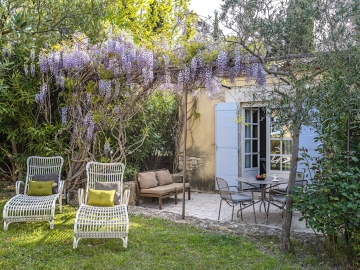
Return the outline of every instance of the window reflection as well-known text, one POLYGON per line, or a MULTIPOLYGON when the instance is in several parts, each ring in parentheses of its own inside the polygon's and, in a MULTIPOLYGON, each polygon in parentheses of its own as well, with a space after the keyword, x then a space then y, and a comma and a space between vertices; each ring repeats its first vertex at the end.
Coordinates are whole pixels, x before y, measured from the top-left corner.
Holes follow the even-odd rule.
POLYGON ((251 155, 245 155, 245 168, 250 168, 251 166, 251 155))
POLYGON ((292 148, 292 141, 290 140, 283 140, 282 143, 282 154, 291 154, 292 148))

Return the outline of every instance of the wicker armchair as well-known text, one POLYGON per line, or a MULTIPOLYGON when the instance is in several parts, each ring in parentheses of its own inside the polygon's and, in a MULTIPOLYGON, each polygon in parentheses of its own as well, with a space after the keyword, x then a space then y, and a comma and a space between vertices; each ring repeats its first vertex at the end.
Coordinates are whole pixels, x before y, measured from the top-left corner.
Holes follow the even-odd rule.
POLYGON ((51 157, 44 157, 32 156, 27 159, 27 173, 25 183, 22 181, 16 181, 16 195, 9 200, 5 205, 3 210, 4 230, 8 230, 8 225, 13 222, 44 221, 48 221, 50 224, 50 229, 53 229, 54 225, 55 206, 58 205, 62 213, 62 195, 65 181, 60 180, 63 162, 63 158, 59 156, 51 157), (53 194, 45 196, 28 196, 29 188, 29 180, 44 181, 54 181, 51 193, 53 194), (20 194, 20 188, 23 183, 25 185, 24 194, 20 194), (56 202, 58 199, 58 204, 56 202))
MULTIPOLYGON (((130 192, 127 189, 123 194, 123 175, 125 167, 123 163, 107 163, 89 162, 86 166, 87 180, 86 189, 79 189, 79 208, 77 212, 74 227, 74 237, 73 248, 77 248, 79 240, 83 238, 119 238, 123 240, 123 248, 127 247, 129 224, 127 206, 129 199, 130 192), (89 205, 89 189, 102 190, 106 184, 117 184, 119 188, 116 190, 115 197, 118 196, 116 205, 111 206, 99 206, 89 205), (103 188, 97 188, 100 184, 103 188)), ((112 190, 114 188, 107 188, 108 190, 112 190)))

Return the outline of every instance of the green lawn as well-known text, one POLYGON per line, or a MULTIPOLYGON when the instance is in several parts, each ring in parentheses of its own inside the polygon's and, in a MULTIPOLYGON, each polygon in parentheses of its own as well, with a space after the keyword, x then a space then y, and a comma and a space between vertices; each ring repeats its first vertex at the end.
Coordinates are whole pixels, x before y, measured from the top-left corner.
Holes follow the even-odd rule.
MULTIPOLYGON (((158 269, 331 269, 322 255, 311 249, 295 245, 293 252, 286 255, 280 254, 278 240, 263 238, 255 239, 221 234, 217 234, 190 226, 160 219, 130 215, 130 226, 128 246, 125 250, 122 246, 122 241, 111 239, 81 239, 77 249, 72 249, 73 239, 73 225, 77 208, 66 205, 62 214, 56 213, 55 230, 50 230, 48 222, 10 223, 8 231, 0 230, 0 269, 158 269)), ((1 198, 0 203, 1 211, 7 199, 1 198)))

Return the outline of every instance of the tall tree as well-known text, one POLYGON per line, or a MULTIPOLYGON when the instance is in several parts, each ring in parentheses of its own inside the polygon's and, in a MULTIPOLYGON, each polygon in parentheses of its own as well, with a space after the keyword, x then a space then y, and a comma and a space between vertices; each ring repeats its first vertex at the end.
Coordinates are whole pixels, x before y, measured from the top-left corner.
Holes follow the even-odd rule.
POLYGON ((152 0, 118 0, 114 8, 109 10, 109 14, 107 18, 112 25, 116 25, 120 28, 132 34, 136 43, 147 44, 151 47, 151 43, 161 38, 166 40, 170 44, 173 42, 175 37, 179 35, 179 30, 181 33, 183 38, 188 39, 195 32, 189 28, 185 31, 182 30, 195 22, 195 16, 191 16, 188 9, 189 0, 162 0, 158 1, 152 0), (173 27, 180 23, 182 27, 173 27))
MULTIPOLYGON (((346 51, 355 41, 352 33, 353 19, 358 1, 305 1, 237 0, 226 0, 222 8, 222 13, 220 18, 227 28, 232 30, 232 34, 225 37, 225 41, 234 46, 238 46, 251 54, 253 58, 247 61, 256 61, 260 63, 266 73, 275 76, 267 82, 273 86, 260 89, 255 94, 268 107, 270 112, 275 112, 277 116, 274 127, 281 130, 285 125, 292 135, 292 160, 289 179, 289 193, 291 193, 296 177, 300 132, 303 125, 311 125, 313 108, 317 108, 312 99, 313 88, 322 73, 328 69, 338 66, 332 60, 331 55, 342 53, 338 50, 346 51), (310 51, 315 53, 309 55, 310 51)), ((286 203, 287 207, 282 236, 282 248, 284 252, 290 250, 290 231, 292 216, 292 198, 287 196, 286 203)))

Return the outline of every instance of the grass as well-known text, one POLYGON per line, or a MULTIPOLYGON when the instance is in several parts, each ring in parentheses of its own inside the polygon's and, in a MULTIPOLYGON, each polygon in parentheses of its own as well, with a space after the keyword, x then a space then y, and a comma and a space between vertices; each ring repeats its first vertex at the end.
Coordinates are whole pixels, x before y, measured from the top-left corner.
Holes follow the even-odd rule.
MULTIPOLYGON (((177 223, 161 219, 130 215, 130 226, 128 248, 123 248, 121 240, 113 239, 81 239, 77 249, 72 249, 73 239, 73 226, 77 208, 65 204, 63 214, 56 213, 55 228, 50 230, 48 222, 10 223, 8 231, 0 230, 0 269, 125 269, 244 269, 332 269, 327 262, 326 256, 313 249, 294 244, 294 251, 285 255, 280 252, 278 240, 267 238, 249 238, 230 235, 213 233, 209 231, 198 229, 193 226, 177 223)), ((0 197, 0 212, 8 198, 0 197)))

